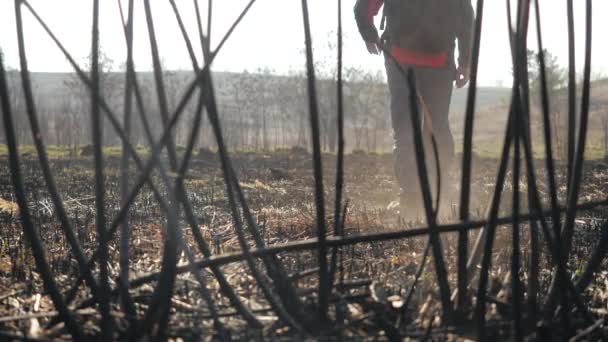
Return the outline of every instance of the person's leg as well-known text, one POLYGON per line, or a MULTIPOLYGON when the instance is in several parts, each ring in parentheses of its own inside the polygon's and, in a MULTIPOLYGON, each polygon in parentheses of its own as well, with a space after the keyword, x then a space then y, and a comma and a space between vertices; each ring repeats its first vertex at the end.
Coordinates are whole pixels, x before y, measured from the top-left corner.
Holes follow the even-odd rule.
MULTIPOLYGON (((439 156, 439 167, 441 174, 441 206, 448 208, 451 201, 449 189, 452 188, 450 173, 453 168, 454 154, 454 142, 449 123, 449 115, 450 103, 453 86, 453 78, 454 74, 453 69, 449 68, 436 69, 428 68, 420 71, 418 83, 420 94, 425 104, 429 114, 431 123, 431 129, 436 142, 439 156)), ((436 171, 435 158, 428 129, 425 144, 425 150, 427 153, 427 167, 429 171, 431 186, 434 191, 434 198, 436 190, 436 171)))
POLYGON ((413 133, 410 114, 410 92, 407 79, 392 60, 385 58, 385 63, 390 94, 390 100, 391 120, 393 129, 394 147, 393 153, 395 173, 398 182, 401 189, 400 200, 400 214, 405 219, 415 219, 420 217, 420 207, 421 198, 415 161, 415 157, 413 141, 413 133))

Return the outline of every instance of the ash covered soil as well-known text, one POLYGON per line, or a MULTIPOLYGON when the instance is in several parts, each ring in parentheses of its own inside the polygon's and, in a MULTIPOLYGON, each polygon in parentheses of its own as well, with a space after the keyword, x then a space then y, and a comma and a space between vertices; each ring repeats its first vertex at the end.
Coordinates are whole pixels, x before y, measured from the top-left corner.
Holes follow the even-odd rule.
MULTIPOLYGON (((440 328, 440 304, 431 256, 427 261, 419 282, 408 301, 408 296, 427 244, 427 237, 358 244, 340 248, 331 313, 339 312, 343 323, 335 325, 343 336, 356 339, 387 339, 387 323, 403 335, 418 338, 429 332, 445 337, 469 336, 475 332, 465 318, 458 326, 447 329, 440 328)), ((266 244, 275 245, 316 237, 316 218, 312 157, 303 151, 290 150, 270 153, 235 153, 232 157, 242 187, 266 244)), ((53 324, 54 307, 43 287, 26 240, 20 226, 6 157, 0 157, 0 331, 3 336, 29 336, 47 339, 65 339, 69 338, 62 324, 53 324)), ((424 222, 402 222, 392 202, 398 200, 398 187, 394 178, 391 154, 347 154, 345 164, 345 198, 348 202, 344 234, 349 235, 424 227, 424 222)), ((200 224, 199 229, 215 255, 241 252, 231 216, 219 163, 214 156, 202 155, 194 158, 184 184, 200 224)), ((78 269, 59 224, 36 159, 24 155, 21 165, 30 207, 57 282, 66 293, 76 283, 78 269)), ((54 175, 70 219, 87 256, 91 256, 97 247, 96 233, 93 162, 90 158, 51 160, 54 175)), ((289 338, 294 333, 279 322, 243 261, 221 266, 229 282, 265 326, 264 331, 251 331, 220 292, 218 282, 205 270, 208 286, 226 325, 236 339, 263 335, 268 338, 289 338)), ((133 280, 160 270, 166 218, 148 187, 144 187, 130 210, 130 275, 133 280)), ((207 306, 197 290, 198 284, 191 273, 178 274, 169 327, 169 336, 195 340, 213 333, 213 324, 207 306)), ((511 230, 502 225, 497 232, 489 291, 488 326, 497 337, 509 338, 510 299, 508 275, 511 252, 511 230)), ((568 267, 575 277, 583 268, 601 235, 607 210, 601 208, 579 212, 573 250, 568 267)), ((312 251, 278 253, 305 306, 315 302, 317 285, 316 254, 312 251)), ((498 160, 476 158, 474 162, 471 204, 473 219, 482 219, 494 188, 498 160)), ((608 186, 608 165, 598 161, 589 161, 585 166, 580 202, 605 200, 608 186)), ((108 156, 106 164, 106 208, 110 220, 118 213, 120 201, 119 158, 108 156)), ((601 318, 607 315, 608 273, 602 270, 584 296, 592 313, 601 318)), ((97 334, 100 318, 96 306, 86 305, 91 293, 81 286, 72 305, 85 331, 97 334)), ((332 233, 336 156, 328 154, 323 157, 327 225, 332 233)), ((451 289, 456 287, 457 245, 455 232, 442 239, 451 289)), ((129 289, 139 314, 145 313, 156 282, 150 281, 129 289)), ((522 223, 522 280, 527 281, 530 258, 529 226, 522 223)), ((551 281, 548 250, 541 250, 540 294, 545 293, 551 281)), ((118 241, 114 236, 110 249, 110 269, 113 288, 118 275, 118 241)), ((509 171, 502 200, 501 216, 511 213, 511 175, 509 171)), ((182 219, 179 224, 197 258, 202 258, 193 239, 191 227, 182 219)), ((546 207, 547 199, 543 161, 536 161, 539 186, 546 207)), ((447 206, 438 223, 457 222, 457 206, 447 206)), ((114 298, 118 337, 126 319, 120 309, 120 299, 114 298)), ((565 202, 565 175, 561 170, 557 176, 560 204, 565 202)), ((454 194, 447 200, 457 204, 459 175, 454 173, 452 179, 454 194)), ((522 193, 522 210, 527 211, 526 196, 522 193)), ((472 245, 477 234, 474 230, 469 240, 472 245)), ((526 183, 522 181, 519 188, 526 192, 526 183)), ((162 184, 155 173, 155 184, 162 184)), ((474 279, 471 294, 477 288, 474 279)))

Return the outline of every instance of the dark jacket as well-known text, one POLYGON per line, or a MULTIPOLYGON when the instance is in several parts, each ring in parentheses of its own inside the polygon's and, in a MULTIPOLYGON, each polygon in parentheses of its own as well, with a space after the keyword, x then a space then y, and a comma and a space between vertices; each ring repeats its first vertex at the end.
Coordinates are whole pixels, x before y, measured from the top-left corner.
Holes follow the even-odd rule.
POLYGON ((442 0, 438 1, 420 0, 357 0, 354 10, 357 24, 362 37, 366 41, 377 41, 379 37, 378 32, 374 24, 374 18, 384 4, 387 21, 386 33, 383 37, 387 39, 390 45, 425 53, 433 53, 446 52, 453 57, 455 46, 455 40, 458 39, 459 53, 459 65, 469 64, 472 31, 474 20, 474 13, 470 0, 442 0), (439 4, 435 8, 428 4, 433 2, 439 4))

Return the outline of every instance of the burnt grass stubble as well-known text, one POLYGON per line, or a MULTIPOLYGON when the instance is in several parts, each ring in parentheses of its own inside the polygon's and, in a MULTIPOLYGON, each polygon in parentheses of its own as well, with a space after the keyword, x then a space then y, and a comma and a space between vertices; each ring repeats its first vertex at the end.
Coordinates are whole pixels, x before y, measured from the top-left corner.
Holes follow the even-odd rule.
MULTIPOLYGON (((406 311, 398 308, 412 284, 426 245, 427 236, 411 239, 358 244, 340 249, 340 265, 336 280, 339 296, 332 298, 332 311, 342 315, 344 324, 339 327, 343 337, 376 339, 386 337, 382 328, 383 322, 398 327, 405 336, 420 337, 439 324, 440 304, 436 287, 432 262, 428 261, 406 311)), ((316 237, 311 155, 293 150, 268 153, 234 153, 234 162, 239 178, 268 245, 316 237)), ((53 305, 45 294, 15 212, 0 209, 0 317, 14 318, 0 321, 0 331, 9 334, 33 333, 46 338, 68 338, 61 326, 51 326, 53 305)), ((423 225, 399 221, 397 211, 386 206, 398 197, 398 189, 394 180, 391 154, 356 153, 346 156, 345 197, 349 202, 344 235, 423 225)), ((192 205, 202 224, 200 229, 216 255, 240 251, 232 223, 219 164, 214 156, 208 154, 194 159, 185 183, 192 205)), ((35 158, 24 156, 22 167, 32 212, 59 284, 67 291, 77 279, 78 270, 60 228, 35 158)), ((75 159, 53 159, 52 164, 62 196, 79 239, 89 258, 96 247, 92 158, 80 157, 75 159)), ((165 216, 154 199, 150 189, 144 188, 131 208, 129 219, 132 234, 130 242, 131 278, 158 271, 160 267, 165 216)), ((220 293, 218 284, 208 272, 206 279, 227 325, 233 331, 233 337, 250 338, 256 336, 287 337, 291 334, 273 315, 243 261, 221 267, 239 295, 267 327, 264 332, 251 332, 220 293)), ((169 335, 195 339, 213 334, 213 323, 192 275, 184 272, 178 278, 173 301, 169 335)), ((511 235, 509 228, 498 230, 489 289, 488 326, 497 337, 509 337, 511 327, 506 321, 511 317, 509 274, 511 235)), ((568 268, 575 275, 582 270, 601 235, 601 227, 608 215, 604 209, 580 212, 577 221, 574 248, 568 268)), ((305 301, 316 301, 316 256, 312 251, 279 254, 280 258, 305 301)), ((482 218, 493 187, 497 160, 476 158, 474 162, 474 181, 472 187, 472 218, 482 218)), ((586 162, 580 202, 603 199, 607 191, 608 165, 598 161, 586 162)), ((584 296, 589 300, 591 311, 600 317, 607 316, 608 274, 605 263, 584 296)), ((108 157, 106 165, 108 214, 115 215, 119 208, 119 157, 108 157)), ((450 283, 454 288, 456 280, 456 236, 447 234, 443 241, 450 272, 450 283)), ((6 157, 0 157, 0 198, 12 202, 13 194, 6 157)), ((96 334, 100 319, 95 309, 83 308, 77 312, 85 330, 96 334)), ((144 310, 151 296, 153 283, 130 289, 138 310, 144 310)), ((520 277, 526 282, 529 259, 529 227, 526 223, 522 229, 522 266, 520 277)), ((541 260, 541 289, 546 290, 551 280, 549 253, 544 248, 541 260)), ((112 282, 118 278, 118 246, 115 238, 110 245, 111 256, 110 269, 112 282)), ((458 330, 438 328, 435 333, 446 338, 452 334, 474 336, 469 324, 461 324, 458 330)), ((335 155, 324 155, 325 177, 331 183, 335 172, 335 155)), ((511 184, 506 183, 501 210, 505 216, 510 212, 511 184)), ((439 223, 456 222, 457 208, 452 207, 439 223)), ((546 193, 542 163, 538 162, 539 187, 542 193, 546 193)), ((74 305, 84 302, 91 294, 81 288, 74 305)), ((188 241, 195 246, 188 225, 181 221, 188 241)), ((557 176, 557 184, 565 184, 565 174, 560 171, 557 176)), ((565 189, 560 188, 560 203, 564 201, 565 189)), ((115 318, 119 323, 126 318, 117 314, 115 318)), ((326 198, 334 199, 330 188, 326 198)), ((523 182, 519 189, 527 190, 523 182)), ((475 279, 469 291, 475 288, 475 279)))

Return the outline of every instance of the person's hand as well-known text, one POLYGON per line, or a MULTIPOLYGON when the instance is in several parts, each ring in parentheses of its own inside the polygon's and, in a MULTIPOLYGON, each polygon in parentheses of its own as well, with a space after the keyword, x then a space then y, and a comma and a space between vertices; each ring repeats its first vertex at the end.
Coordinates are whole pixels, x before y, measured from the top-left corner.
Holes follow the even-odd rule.
POLYGON ((468 66, 466 65, 459 65, 459 67, 457 68, 455 80, 457 88, 461 88, 465 86, 469 81, 469 77, 470 77, 469 73, 470 71, 468 66))
POLYGON ((379 55, 382 50, 380 44, 380 42, 378 41, 372 42, 374 41, 367 41, 365 42, 367 50, 370 54, 379 55))

